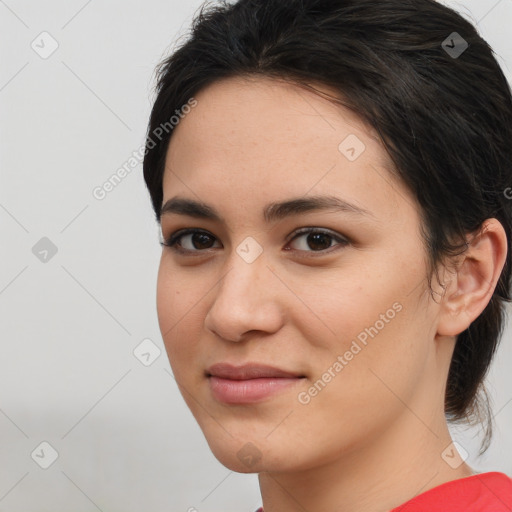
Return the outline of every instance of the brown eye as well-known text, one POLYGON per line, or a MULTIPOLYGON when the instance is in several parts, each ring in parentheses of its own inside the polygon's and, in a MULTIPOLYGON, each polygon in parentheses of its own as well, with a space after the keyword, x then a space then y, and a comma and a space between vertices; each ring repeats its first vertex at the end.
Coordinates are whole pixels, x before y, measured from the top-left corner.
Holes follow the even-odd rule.
POLYGON ((190 253, 201 252, 208 249, 211 249, 216 237, 204 231, 193 229, 188 229, 186 230, 176 232, 163 242, 161 242, 161 245, 169 247, 178 252, 185 253, 190 253), (185 243, 181 241, 185 239, 185 243))
POLYGON ((307 252, 324 252, 333 247, 332 242, 338 242, 338 245, 344 246, 349 243, 346 239, 336 234, 326 231, 313 228, 306 228, 296 233, 292 240, 292 242, 302 238, 300 242, 294 250, 297 250, 307 252))
MULTIPOLYGON (((206 249, 211 248, 213 241, 213 237, 205 233, 201 232, 193 233, 186 235, 191 237, 190 240, 193 249, 206 249)), ((183 247, 183 242, 179 244, 183 247)), ((184 238, 183 234, 180 238, 184 238)), ((184 247, 186 249, 188 247, 184 247)))

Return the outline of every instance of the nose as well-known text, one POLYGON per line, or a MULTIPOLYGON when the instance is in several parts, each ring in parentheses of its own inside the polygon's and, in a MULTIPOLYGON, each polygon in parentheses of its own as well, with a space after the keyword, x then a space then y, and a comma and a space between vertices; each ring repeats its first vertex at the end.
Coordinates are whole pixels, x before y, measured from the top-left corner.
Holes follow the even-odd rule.
POLYGON ((255 331, 267 334, 276 332, 281 328, 283 320, 282 303, 280 299, 286 290, 269 266, 262 254, 250 264, 234 252, 228 268, 216 287, 212 291, 215 295, 214 301, 205 318, 205 327, 223 339, 237 342, 243 340, 249 332, 255 331))

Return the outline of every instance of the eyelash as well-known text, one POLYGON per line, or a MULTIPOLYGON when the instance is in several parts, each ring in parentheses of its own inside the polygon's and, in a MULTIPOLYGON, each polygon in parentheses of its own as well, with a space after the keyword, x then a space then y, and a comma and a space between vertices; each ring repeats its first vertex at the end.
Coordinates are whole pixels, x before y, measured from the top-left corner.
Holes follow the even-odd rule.
MULTIPOLYGON (((187 228, 176 232, 159 244, 162 246, 169 247, 170 249, 179 254, 190 256, 198 256, 212 249, 204 249, 190 250, 181 248, 178 242, 183 237, 190 234, 202 233, 215 238, 215 237, 206 231, 192 228, 187 228)), ((286 243, 290 243, 300 236, 305 234, 316 233, 327 235, 339 243, 338 250, 343 247, 349 245, 350 241, 347 239, 327 230, 310 227, 308 228, 301 228, 294 233, 286 243)), ((330 249, 337 246, 332 246, 324 250, 316 251, 309 251, 293 250, 300 252, 311 252, 313 255, 305 257, 311 257, 322 256, 334 252, 330 249)))

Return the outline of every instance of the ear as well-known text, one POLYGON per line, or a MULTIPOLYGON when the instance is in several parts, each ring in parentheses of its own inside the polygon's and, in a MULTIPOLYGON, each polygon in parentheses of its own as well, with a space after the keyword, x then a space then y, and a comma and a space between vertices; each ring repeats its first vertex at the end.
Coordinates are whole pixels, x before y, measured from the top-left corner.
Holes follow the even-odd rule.
POLYGON ((479 231, 474 235, 469 235, 466 240, 468 246, 464 253, 460 256, 456 264, 456 269, 451 273, 441 300, 437 331, 438 335, 455 336, 466 330, 469 326, 482 312, 489 302, 493 294, 505 263, 507 254, 507 238, 503 226, 497 219, 492 218, 486 220, 479 231))

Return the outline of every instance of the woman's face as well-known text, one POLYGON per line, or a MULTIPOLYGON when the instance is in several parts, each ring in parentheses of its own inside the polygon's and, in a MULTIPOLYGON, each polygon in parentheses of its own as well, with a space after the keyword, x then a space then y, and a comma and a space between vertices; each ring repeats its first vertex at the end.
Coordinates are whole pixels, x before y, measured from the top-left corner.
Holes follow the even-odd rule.
POLYGON ((386 430, 404 421, 404 414, 421 426, 416 416, 431 417, 438 412, 444 383, 432 373, 438 306, 425 291, 426 262, 417 204, 407 189, 390 175, 387 155, 375 136, 355 114, 299 87, 260 77, 249 81, 229 79, 214 83, 196 96, 197 104, 176 126, 168 149, 163 185, 164 205, 173 198, 203 203, 220 218, 169 207, 161 219, 163 240, 186 228, 198 229, 200 234, 184 234, 176 243, 184 254, 164 246, 158 275, 157 302, 159 323, 173 373, 185 400, 219 462, 238 472, 282 471, 317 466, 373 445, 386 430), (207 375, 211 366, 217 364, 270 366, 290 374, 290 378, 253 373, 238 381, 207 375), (337 197, 340 206, 318 207, 308 200, 337 197), (296 207, 268 205, 300 200, 296 207), (313 233, 296 233, 306 227, 313 233))

